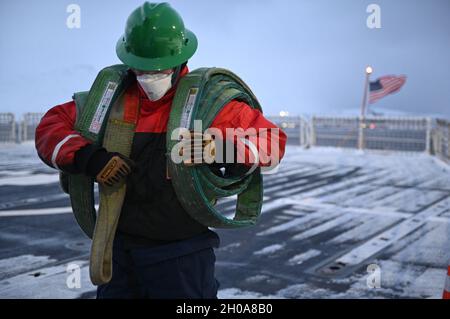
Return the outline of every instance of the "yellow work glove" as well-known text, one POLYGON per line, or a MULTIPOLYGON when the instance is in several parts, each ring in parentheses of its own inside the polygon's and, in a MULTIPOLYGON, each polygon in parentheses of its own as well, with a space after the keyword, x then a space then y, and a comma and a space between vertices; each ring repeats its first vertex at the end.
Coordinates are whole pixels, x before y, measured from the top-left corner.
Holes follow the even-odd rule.
POLYGON ((205 134, 198 132, 191 132, 187 137, 183 138, 181 142, 182 144, 179 155, 183 157, 183 163, 188 166, 197 165, 205 163, 210 164, 214 162, 216 155, 216 146, 215 142, 213 138, 210 134, 205 134))
POLYGON ((96 176, 95 178, 98 183, 104 186, 112 186, 121 184, 125 181, 127 176, 131 173, 131 167, 132 165, 129 160, 123 157, 118 155, 114 155, 107 163, 103 168, 96 176))

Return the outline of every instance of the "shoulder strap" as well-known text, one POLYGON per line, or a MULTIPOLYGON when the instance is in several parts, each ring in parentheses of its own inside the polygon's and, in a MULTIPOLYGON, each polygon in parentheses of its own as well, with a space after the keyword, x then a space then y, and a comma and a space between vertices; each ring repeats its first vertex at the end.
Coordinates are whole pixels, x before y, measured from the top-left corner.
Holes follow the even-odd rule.
POLYGON ((86 103, 87 98, 89 93, 89 91, 84 91, 80 92, 77 92, 73 94, 72 98, 75 103, 76 106, 77 118, 78 119, 82 112, 83 108, 86 103))
MULTIPOLYGON (((103 145, 103 137, 113 105, 119 105, 119 99, 123 94, 131 82, 131 78, 128 72, 128 68, 123 65, 114 65, 101 70, 97 76, 90 90, 86 92, 78 92, 73 95, 77 110, 77 116, 75 128, 81 135, 98 145, 103 145)), ((68 176, 64 173, 60 175, 60 182, 63 190, 70 194, 71 203, 74 215, 79 225, 83 231, 88 237, 92 238, 94 230, 97 214, 94 206, 95 202, 94 193, 94 179, 90 177, 80 174, 68 176)))
POLYGON ((131 77, 128 71, 128 67, 124 65, 115 65, 103 69, 97 76, 87 96, 83 94, 73 96, 78 99, 84 106, 81 112, 77 117, 75 128, 81 135, 97 144, 101 144, 108 117, 111 109, 118 97, 122 95, 131 82, 131 77))
MULTIPOLYGON (((83 92, 74 95, 74 99, 77 105, 77 119, 75 127, 83 136, 89 139, 94 143, 101 145, 111 152, 118 152, 126 156, 130 156, 132 143, 139 112, 139 93, 136 86, 128 86, 132 83, 129 75, 123 66, 106 68, 98 75, 89 93, 83 92)), ((90 263, 90 271, 91 281, 96 285, 108 283, 112 275, 112 246, 126 191, 126 184, 112 187, 106 187, 99 186, 100 196, 98 214, 95 208, 94 191, 94 179, 84 175, 69 175, 68 185, 73 213, 81 228, 92 240, 90 263)))
MULTIPOLYGON (((100 198, 99 202, 100 204, 93 234, 92 240, 90 263, 90 273, 91 281, 96 285, 103 284, 109 282, 112 276, 112 256, 113 242, 121 211, 126 192, 126 184, 111 187, 99 185, 100 198)), ((119 98, 118 102, 111 111, 109 119, 106 127, 102 145, 110 152, 117 152, 129 157, 131 152, 132 143, 139 112, 139 95, 136 85, 128 89, 123 96, 119 98)), ((93 204, 90 209, 95 212, 93 204)))

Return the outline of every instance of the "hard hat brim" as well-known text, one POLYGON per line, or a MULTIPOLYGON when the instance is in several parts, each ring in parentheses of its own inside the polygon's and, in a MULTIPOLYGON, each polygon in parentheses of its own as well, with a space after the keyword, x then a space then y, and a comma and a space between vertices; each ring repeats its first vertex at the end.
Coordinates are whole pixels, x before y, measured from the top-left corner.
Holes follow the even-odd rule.
POLYGON ((179 54, 172 56, 157 58, 148 58, 135 55, 126 50, 125 45, 125 40, 124 35, 119 39, 116 46, 116 52, 118 57, 123 63, 131 68, 144 71, 159 71, 173 68, 189 60, 193 56, 197 49, 198 45, 197 39, 194 33, 186 29, 186 38, 188 41, 186 45, 179 54))

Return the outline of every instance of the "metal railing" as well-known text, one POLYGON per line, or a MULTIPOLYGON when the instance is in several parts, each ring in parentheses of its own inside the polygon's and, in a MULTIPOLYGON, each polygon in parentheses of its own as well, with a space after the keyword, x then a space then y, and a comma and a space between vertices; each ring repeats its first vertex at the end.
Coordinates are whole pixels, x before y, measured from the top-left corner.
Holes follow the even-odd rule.
POLYGON ((0 113, 0 142, 3 143, 12 143, 16 142, 16 124, 14 116, 14 114, 10 113, 0 113))
POLYGON ((42 113, 25 113, 21 121, 16 122, 15 117, 13 113, 0 113, 0 143, 18 143, 26 141, 33 141, 35 137, 35 130, 41 119, 44 114, 42 113))
POLYGON ((361 144, 363 149, 415 152, 429 151, 429 140, 431 125, 430 127, 431 120, 426 118, 396 118, 374 117, 366 117, 363 121, 358 117, 347 117, 343 118, 335 117, 313 117, 312 122, 314 137, 311 145, 341 147, 358 148, 361 144), (363 135, 358 134, 360 127, 363 131, 363 135))
MULTIPOLYGON (((362 145, 364 149, 375 150, 382 150, 406 152, 428 152, 450 163, 450 121, 441 119, 434 119, 422 117, 366 117, 363 121, 358 117, 315 116, 311 117, 299 116, 268 116, 267 118, 279 126, 288 136, 288 143, 305 146, 325 146, 343 148, 357 148, 362 145), (359 134, 360 129, 364 130, 363 134, 359 134)), ((34 140, 36 128, 44 113, 25 113, 21 121, 16 123, 13 113, 0 113, 0 143, 10 143, 34 140)))
POLYGON ((44 114, 42 113, 25 113, 23 117, 23 119, 19 126, 19 131, 20 141, 27 141, 34 140, 35 138, 35 132, 36 128, 44 114))
POLYGON ((285 117, 281 116, 267 116, 267 119, 278 125, 289 137, 288 141, 290 144, 305 145, 309 143, 311 136, 311 126, 309 121, 306 117, 298 116, 294 117, 294 116, 285 117))
POLYGON ((357 148, 358 144, 358 133, 359 123, 358 118, 350 117, 318 117, 314 116, 311 120, 311 131, 313 132, 312 137, 310 142, 311 146, 324 146, 350 148, 357 148))
POLYGON ((433 121, 431 118, 399 117, 366 117, 363 122, 359 117, 314 116, 308 119, 304 117, 268 117, 276 124, 285 131, 291 144, 298 144, 306 146, 319 146, 345 148, 357 148, 362 145, 364 149, 375 150, 382 150, 406 152, 427 152, 431 153, 431 137, 433 126, 433 121), (358 134, 361 128, 364 134, 358 134))
POLYGON ((445 120, 441 119, 437 119, 436 124, 433 130, 432 135, 432 146, 433 152, 436 156, 445 161, 450 163, 450 121, 445 120))

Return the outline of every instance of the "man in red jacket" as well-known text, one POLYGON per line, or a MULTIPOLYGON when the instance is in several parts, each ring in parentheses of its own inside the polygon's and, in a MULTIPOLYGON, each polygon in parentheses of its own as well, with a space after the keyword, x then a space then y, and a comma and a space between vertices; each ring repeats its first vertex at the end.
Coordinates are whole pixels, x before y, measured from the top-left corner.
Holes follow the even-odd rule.
MULTIPOLYGON (((107 284, 98 286, 97 298, 217 298, 218 283, 214 276, 215 257, 213 247, 219 247, 218 235, 190 217, 178 200, 167 174, 166 131, 171 106, 179 80, 188 73, 187 60, 196 52, 197 42, 194 34, 185 28, 180 16, 167 3, 157 4, 146 3, 134 11, 128 19, 125 34, 119 41, 116 49, 118 56, 137 79, 127 90, 134 91, 139 96, 140 110, 129 158, 95 145, 74 130, 77 113, 75 102, 71 101, 54 107, 46 113, 36 130, 36 148, 41 159, 48 165, 61 171, 73 174, 85 174, 95 178, 97 182, 109 185, 127 180, 127 190, 114 243, 112 280, 107 284), (112 160, 116 163, 114 170, 106 170, 112 160)), ((277 130, 276 126, 265 118, 260 111, 253 109, 245 103, 233 100, 222 109, 211 126, 225 133, 227 128, 255 129, 255 132, 277 130)), ((271 165, 267 158, 278 162, 284 154, 286 135, 279 129, 278 140, 272 140, 269 133, 263 136, 269 147, 259 150, 257 166, 271 165), (278 158, 272 158, 276 152, 278 158)), ((248 144, 239 155, 247 165, 252 165, 252 153, 248 144)))

